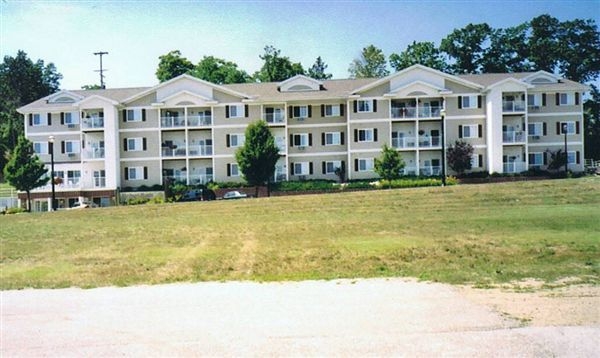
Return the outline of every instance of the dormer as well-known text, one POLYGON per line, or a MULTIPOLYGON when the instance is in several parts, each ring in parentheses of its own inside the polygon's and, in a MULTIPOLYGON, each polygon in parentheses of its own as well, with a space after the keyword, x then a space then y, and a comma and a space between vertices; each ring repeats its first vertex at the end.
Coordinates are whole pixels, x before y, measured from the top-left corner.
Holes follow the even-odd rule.
POLYGON ((397 88, 396 88, 383 96, 388 97, 412 97, 425 96, 430 97, 439 96, 445 94, 449 94, 452 92, 447 89, 422 81, 417 81, 412 82, 397 88))
POLYGON ((302 75, 297 75, 284 81, 279 83, 279 92, 295 92, 314 91, 318 91, 322 89, 322 82, 312 78, 302 75))
POLYGON ((522 81, 535 85, 546 84, 552 84, 559 83, 562 78, 546 71, 542 70, 529 75, 523 78, 522 81))
POLYGON ((64 104, 71 104, 81 100, 83 97, 72 92, 64 90, 62 90, 48 97, 47 102, 47 103, 64 104))

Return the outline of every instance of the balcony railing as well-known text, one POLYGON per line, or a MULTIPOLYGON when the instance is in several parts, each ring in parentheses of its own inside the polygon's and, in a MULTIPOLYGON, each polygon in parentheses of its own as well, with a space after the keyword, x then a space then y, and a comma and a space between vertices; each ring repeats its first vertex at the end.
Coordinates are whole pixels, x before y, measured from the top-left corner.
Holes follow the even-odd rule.
POLYGON ((263 113, 263 117, 266 122, 272 124, 280 124, 284 123, 286 118, 284 113, 263 113))
POLYGON ((414 148, 416 144, 415 145, 416 142, 415 137, 399 137, 395 138, 392 138, 392 147, 397 149, 408 148, 414 148))
POLYGON ((419 106, 418 109, 418 117, 421 118, 429 118, 440 117, 442 108, 441 106, 419 106))
POLYGON ((511 101, 503 101, 503 112, 521 112, 525 111, 526 105, 525 107, 525 102, 520 100, 513 100, 511 101))
POLYGON ((416 118, 417 116, 417 108, 415 107, 396 107, 392 106, 391 110, 392 118, 416 118))
POLYGON ((421 148, 425 148, 440 147, 441 143, 440 140, 441 136, 422 136, 420 137, 419 138, 419 147, 421 148))
POLYGON ((104 177, 95 177, 93 183, 94 181, 94 187, 99 188, 106 187, 106 178, 104 177))
POLYGON ((506 173, 520 173, 527 170, 527 167, 525 162, 507 162, 503 163, 503 172, 506 173))
POLYGON ((174 183, 188 184, 187 183, 187 175, 180 174, 178 175, 168 175, 164 176, 164 180, 174 183))
POLYGON ((198 115, 194 116, 188 116, 188 126, 193 127, 210 126, 212 123, 212 117, 209 115, 198 115))
POLYGON ((526 136, 526 134, 522 131, 504 131, 503 134, 503 143, 518 143, 525 142, 526 136))
POLYGON ((169 117, 161 117, 161 127, 166 128, 174 128, 185 127, 185 120, 183 116, 181 117, 167 116, 169 117))
POLYGON ((105 158, 105 149, 103 148, 91 148, 93 149, 84 150, 82 154, 84 159, 101 159, 105 158))
POLYGON ((213 181, 213 175, 211 174, 201 174, 197 175, 190 175, 190 184, 193 185, 202 185, 206 184, 211 181, 213 181))
POLYGON ((417 170, 416 167, 412 166, 413 167, 406 166, 401 170, 401 174, 404 175, 415 175, 417 174, 417 170))
POLYGON ((188 152, 190 156, 209 156, 213 154, 213 146, 211 145, 192 145, 188 147, 188 152))
POLYGON ((181 145, 182 146, 166 147, 162 147, 162 148, 161 152, 163 157, 182 157, 186 156, 186 150, 185 146, 181 145))
POLYGON ((420 167, 420 175, 423 176, 436 176, 441 175, 441 166, 426 166, 424 167, 420 167))
POLYGON ((102 117, 93 117, 91 118, 84 118, 82 121, 81 125, 82 129, 99 129, 104 127, 104 118, 102 117))

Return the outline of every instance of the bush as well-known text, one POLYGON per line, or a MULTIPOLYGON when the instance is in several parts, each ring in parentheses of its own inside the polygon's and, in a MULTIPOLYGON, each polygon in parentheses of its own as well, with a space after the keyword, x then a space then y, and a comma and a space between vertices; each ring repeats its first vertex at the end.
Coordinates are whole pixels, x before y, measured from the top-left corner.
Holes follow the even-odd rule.
POLYGON ((135 197, 128 198, 126 202, 125 201, 125 205, 137 205, 144 204, 148 203, 151 199, 148 198, 143 196, 133 196, 135 197))
POLYGON ((13 208, 8 208, 5 212, 5 214, 15 214, 27 212, 26 209, 18 207, 11 207, 13 208))
POLYGON ((459 176, 459 178, 487 178, 490 176, 489 172, 485 171, 477 171, 475 172, 465 173, 459 176))
POLYGON ((286 181, 273 184, 272 190, 277 191, 307 191, 322 190, 326 191, 329 190, 333 190, 335 182, 327 180, 308 180, 304 181, 286 181))

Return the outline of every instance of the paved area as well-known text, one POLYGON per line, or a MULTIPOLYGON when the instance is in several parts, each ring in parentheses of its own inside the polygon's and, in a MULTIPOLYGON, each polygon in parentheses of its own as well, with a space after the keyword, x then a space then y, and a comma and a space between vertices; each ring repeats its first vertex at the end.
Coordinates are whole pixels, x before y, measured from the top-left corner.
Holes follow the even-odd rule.
POLYGON ((421 283, 396 279, 371 279, 367 280, 313 281, 282 283, 258 283, 242 282, 181 284, 117 288, 1 291, 1 357, 50 356, 358 356, 535 356, 600 357, 600 325, 573 326, 523 327, 523 322, 502 315, 487 306, 466 299, 457 288, 443 284, 421 283))

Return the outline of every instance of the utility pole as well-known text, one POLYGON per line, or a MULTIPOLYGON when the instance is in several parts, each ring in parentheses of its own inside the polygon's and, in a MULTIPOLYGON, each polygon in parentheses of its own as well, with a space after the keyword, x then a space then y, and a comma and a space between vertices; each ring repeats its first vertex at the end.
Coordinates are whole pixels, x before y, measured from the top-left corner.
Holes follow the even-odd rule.
POLYGON ((94 71, 100 73, 100 85, 102 89, 105 89, 104 78, 103 72, 108 70, 104 69, 103 70, 102 61, 102 56, 108 54, 108 52, 105 52, 101 51, 99 52, 95 52, 94 55, 99 55, 100 57, 100 69, 94 71))

